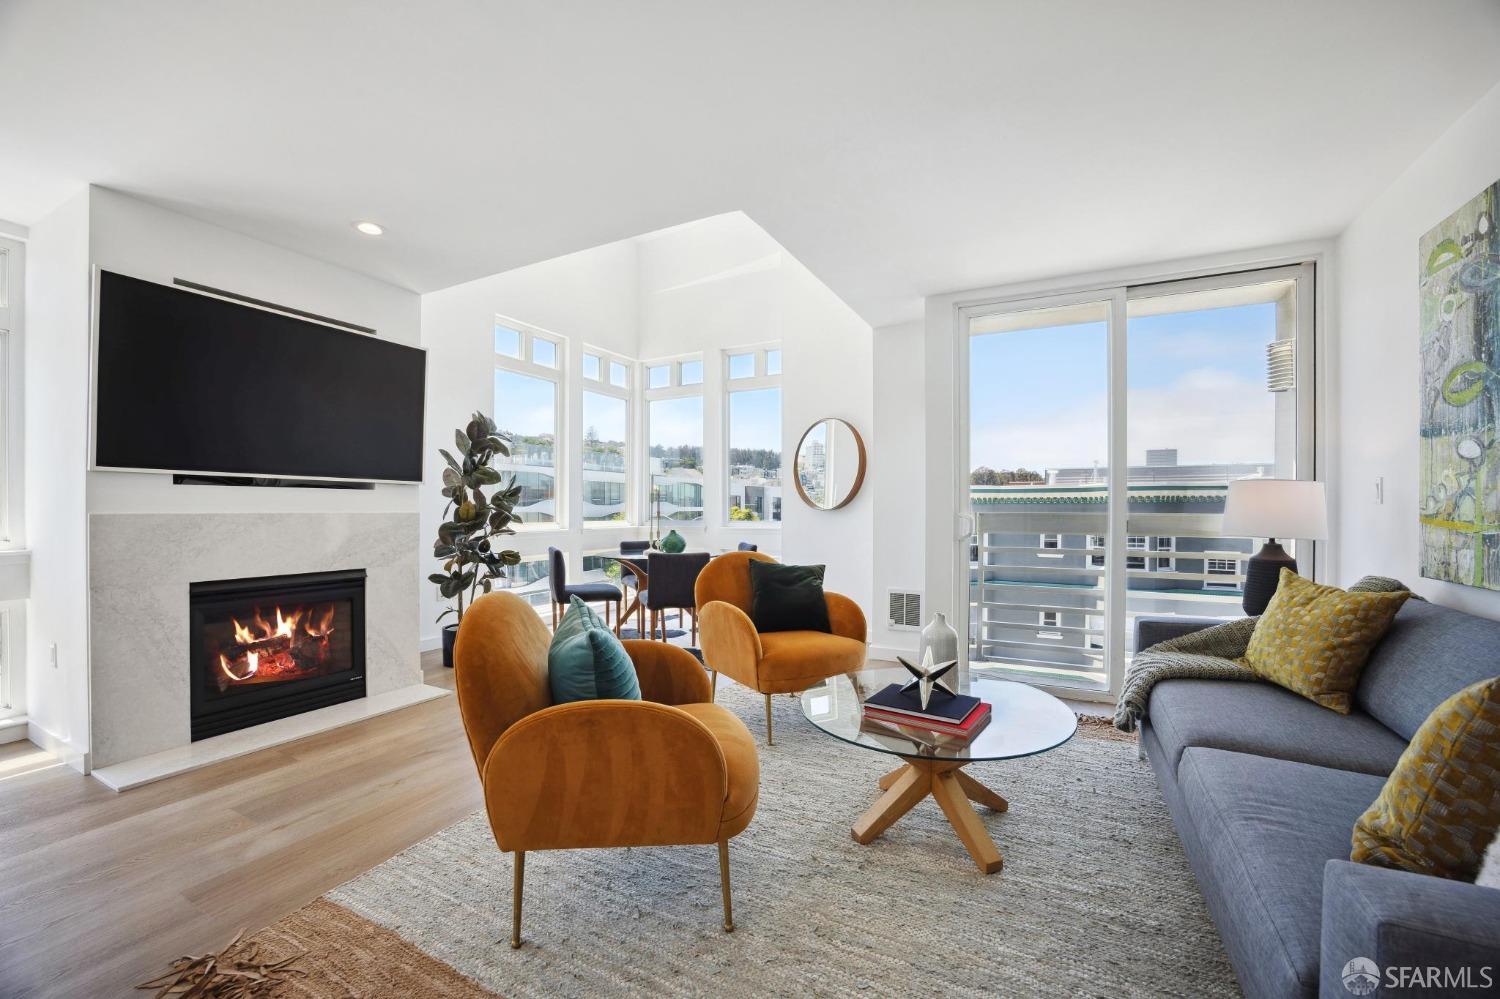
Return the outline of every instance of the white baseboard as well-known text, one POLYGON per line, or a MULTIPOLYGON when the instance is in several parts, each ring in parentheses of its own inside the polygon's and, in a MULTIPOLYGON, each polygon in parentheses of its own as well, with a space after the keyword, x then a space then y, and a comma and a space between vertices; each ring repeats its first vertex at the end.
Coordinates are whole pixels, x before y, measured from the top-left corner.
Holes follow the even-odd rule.
POLYGON ((439 650, 442 645, 441 635, 437 634, 431 635, 421 635, 419 641, 419 651, 424 652, 439 650))
POLYGON ((82 774, 90 774, 90 763, 89 754, 80 750, 69 741, 56 735, 32 720, 28 719, 27 728, 27 738, 38 747, 51 753, 68 766, 82 774))

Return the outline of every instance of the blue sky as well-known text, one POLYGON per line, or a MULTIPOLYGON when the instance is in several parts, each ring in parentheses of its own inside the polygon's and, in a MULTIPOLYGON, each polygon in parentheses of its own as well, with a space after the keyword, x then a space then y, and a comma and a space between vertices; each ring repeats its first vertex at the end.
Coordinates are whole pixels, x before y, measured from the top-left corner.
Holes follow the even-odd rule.
POLYGON ((781 451, 781 392, 779 388, 734 391, 730 397, 730 447, 735 448, 757 448, 781 451))
MULTIPOLYGON (((1130 464, 1143 464, 1147 448, 1177 447, 1181 463, 1270 461, 1274 456, 1274 398, 1265 388, 1265 346, 1275 335, 1275 305, 1260 304, 1129 319, 1127 344, 1128 418, 1127 446, 1130 464)), ((993 468, 1083 466, 1106 462, 1107 365, 1106 325, 1100 322, 971 337, 970 369, 971 467, 987 465, 993 468)))

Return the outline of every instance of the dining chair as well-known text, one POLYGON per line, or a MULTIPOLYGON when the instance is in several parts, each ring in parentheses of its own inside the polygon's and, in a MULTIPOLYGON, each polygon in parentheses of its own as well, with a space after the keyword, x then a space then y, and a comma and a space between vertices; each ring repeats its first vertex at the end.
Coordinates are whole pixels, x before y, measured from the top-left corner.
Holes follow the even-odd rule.
POLYGON ((655 638, 659 626, 662 639, 666 639, 666 613, 670 610, 677 610, 679 626, 683 623, 683 612, 691 610, 693 618, 691 629, 692 644, 697 645, 698 624, 695 595, 695 585, 700 574, 709 563, 711 556, 705 552, 673 554, 651 551, 647 560, 648 587, 642 594, 642 603, 650 613, 650 637, 655 638))
POLYGON ((614 630, 618 636, 621 625, 621 610, 623 606, 623 595, 620 588, 608 583, 585 583, 569 585, 566 581, 566 560, 563 552, 555 547, 549 547, 549 579, 552 607, 552 626, 555 631, 558 624, 560 608, 565 609, 571 597, 575 596, 587 603, 603 602, 605 606, 605 624, 608 625, 610 604, 614 605, 615 617, 614 630))
MULTIPOLYGON (((725 932, 733 930, 728 843, 752 821, 758 799, 759 765, 754 741, 743 723, 723 707, 711 703, 712 691, 700 663, 684 649, 660 643, 627 639, 622 643, 634 666, 641 690, 641 700, 592 700, 553 705, 549 687, 547 655, 551 636, 530 605, 513 593, 497 592, 479 597, 466 611, 456 639, 454 679, 459 711, 481 782, 486 812, 499 850, 514 853, 511 947, 520 947, 524 864, 527 851, 717 844, 725 932)), ((560 926, 557 936, 589 934, 582 926, 560 926)))

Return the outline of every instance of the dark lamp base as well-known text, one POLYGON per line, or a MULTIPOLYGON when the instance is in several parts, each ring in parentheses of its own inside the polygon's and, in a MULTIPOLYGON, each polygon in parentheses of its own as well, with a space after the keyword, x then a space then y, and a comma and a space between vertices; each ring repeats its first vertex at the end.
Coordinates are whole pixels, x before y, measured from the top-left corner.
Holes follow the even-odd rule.
POLYGON ((1248 616, 1257 616, 1263 613, 1277 590, 1281 568, 1289 568, 1294 574, 1297 570, 1297 562, 1274 538, 1268 540, 1262 549, 1248 560, 1242 606, 1248 616))

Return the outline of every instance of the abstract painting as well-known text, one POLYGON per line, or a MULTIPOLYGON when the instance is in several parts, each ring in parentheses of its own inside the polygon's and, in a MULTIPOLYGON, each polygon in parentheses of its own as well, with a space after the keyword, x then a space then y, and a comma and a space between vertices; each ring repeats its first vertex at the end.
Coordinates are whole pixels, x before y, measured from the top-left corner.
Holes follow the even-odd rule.
POLYGON ((1423 577, 1500 590, 1500 446, 1496 439, 1500 421, 1500 243, 1494 230, 1500 202, 1499 180, 1425 234, 1419 241, 1421 388, 1420 441, 1421 539, 1420 570, 1423 577))

